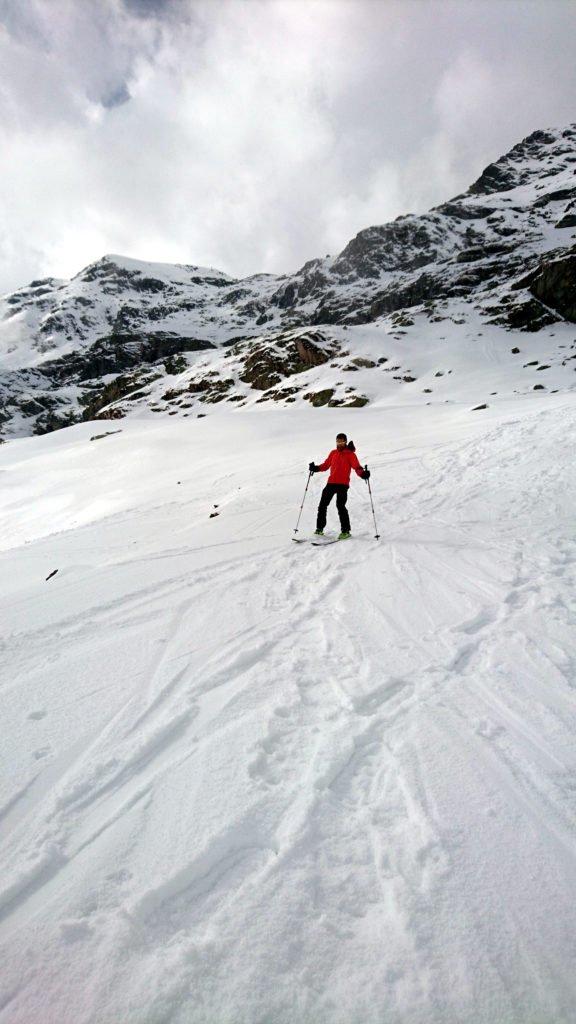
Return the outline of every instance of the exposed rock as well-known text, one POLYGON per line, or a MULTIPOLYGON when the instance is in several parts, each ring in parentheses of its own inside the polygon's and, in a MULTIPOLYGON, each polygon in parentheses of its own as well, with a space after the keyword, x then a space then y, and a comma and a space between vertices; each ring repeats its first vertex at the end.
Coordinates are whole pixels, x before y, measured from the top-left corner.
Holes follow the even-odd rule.
POLYGON ((576 196, 576 187, 572 188, 566 188, 550 192, 543 195, 534 201, 533 206, 535 209, 549 205, 551 202, 564 201, 572 199, 576 196))
POLYGON ((572 253, 564 257, 550 262, 545 262, 533 277, 529 287, 533 295, 548 306, 556 310, 564 317, 572 322, 576 322, 576 253, 572 253))
MULTIPOLYGON (((84 406, 82 420, 90 420, 98 418, 105 418, 101 414, 101 410, 115 402, 128 396, 134 392, 139 392, 143 386, 152 382, 162 376, 161 374, 144 375, 140 372, 132 375, 120 375, 112 382, 80 399, 80 404, 84 406)), ((111 416, 106 418, 114 418, 111 416)))
POLYGON ((462 250, 456 257, 456 262, 461 263, 474 262, 490 256, 506 253, 513 250, 516 246, 505 244, 491 243, 483 246, 462 250))
POLYGON ((104 433, 100 434, 94 435, 90 438, 90 441, 98 440, 111 435, 121 433, 121 429, 116 431, 108 431, 104 433))
POLYGON ((517 304, 508 308, 502 316, 491 319, 487 322, 531 332, 536 332, 558 321, 559 317, 554 316, 544 305, 532 299, 517 304))
POLYGON ((227 397, 227 393, 234 384, 234 380, 230 378, 228 379, 218 380, 213 382, 210 390, 204 392, 200 397, 200 401, 214 404, 222 401, 227 397))
POLYGON ((277 401, 293 401, 295 395, 299 394, 299 389, 295 387, 290 388, 284 388, 277 390, 273 389, 265 392, 257 401, 260 403, 270 400, 277 401))
POLYGON ((436 279, 433 275, 426 273, 404 287, 391 286, 381 292, 371 303, 365 313, 360 316, 358 322, 370 322, 383 314, 393 312, 399 309, 418 305, 426 299, 443 297, 449 294, 450 286, 446 283, 436 279))
POLYGON ((74 411, 69 410, 64 412, 48 412, 38 416, 34 424, 33 433, 37 435, 41 435, 55 431, 75 424, 80 421, 80 416, 74 411))
POLYGON ((361 357, 355 357, 352 361, 355 367, 364 368, 372 368, 376 366, 376 364, 374 361, 361 357))
POLYGON ((334 342, 330 342, 319 332, 311 332, 307 334, 288 333, 252 341, 232 351, 243 355, 243 369, 239 376, 240 380, 259 390, 267 390, 278 385, 284 377, 305 371, 311 367, 321 365, 329 361, 338 352, 338 347, 334 342))
POLYGON ((364 278, 378 278, 382 271, 408 270, 423 266, 433 261, 437 255, 435 244, 440 242, 442 234, 441 228, 434 218, 427 215, 420 217, 410 215, 399 217, 392 223, 363 230, 349 243, 335 261, 332 269, 335 274, 342 278, 352 275, 364 278))
POLYGON ((576 214, 569 213, 563 216, 563 217, 554 227, 558 229, 572 227, 576 227, 576 214))
POLYGON ((326 389, 315 393, 306 393, 303 397, 311 403, 315 407, 320 407, 329 404, 334 394, 334 389, 326 389))
POLYGON ((188 367, 188 363, 183 355, 170 355, 163 363, 166 373, 172 375, 178 375, 184 372, 188 367))
POLYGON ((556 141, 555 135, 544 131, 535 131, 497 161, 487 166, 477 180, 468 190, 467 195, 487 194, 509 190, 520 184, 524 184, 530 177, 529 161, 533 158, 539 156, 541 147, 553 145, 556 141))
POLYGON ((453 201, 434 208, 446 216, 460 220, 472 220, 485 219, 491 216, 495 212, 493 207, 487 207, 476 204, 464 205, 453 201))
POLYGON ((409 316, 405 311, 394 313, 391 319, 392 323, 397 327, 409 327, 414 326, 415 321, 409 316))
MULTIPOLYGON (((342 408, 358 408, 363 407, 369 403, 369 399, 365 396, 361 395, 357 395, 352 398, 348 399, 342 403, 342 408)), ((330 402, 329 404, 331 405, 334 403, 330 402)))

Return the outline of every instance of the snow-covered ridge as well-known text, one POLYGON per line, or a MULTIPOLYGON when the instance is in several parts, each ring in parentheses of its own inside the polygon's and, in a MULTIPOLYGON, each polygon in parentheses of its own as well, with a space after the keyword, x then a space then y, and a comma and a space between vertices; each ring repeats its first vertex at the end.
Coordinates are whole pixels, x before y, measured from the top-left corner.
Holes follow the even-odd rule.
MULTIPOLYGON (((69 282, 45 279, 4 298, 0 304, 0 431, 4 438, 54 429, 87 416, 122 417, 154 408, 189 415, 217 397, 218 404, 297 401, 308 394, 312 403, 370 400, 370 387, 359 379, 339 384, 315 369, 320 363, 294 359, 294 331, 318 330, 332 353, 333 368, 348 373, 349 358, 388 359, 399 331, 407 331, 401 378, 408 377, 412 351, 428 339, 427 326, 446 320, 469 324, 469 333, 490 336, 496 346, 518 347, 522 331, 549 330, 556 322, 576 320, 576 300, 566 300, 566 278, 573 276, 576 257, 576 126, 534 133, 485 170, 467 192, 420 216, 410 215, 360 232, 337 257, 310 261, 295 274, 279 276, 262 274, 238 281, 212 268, 145 262, 109 255, 81 271, 69 282), (250 380, 255 348, 269 347, 275 382, 262 388, 266 375, 250 380), (357 325, 379 325, 379 340, 367 355, 357 350, 357 325), (162 395, 189 390, 185 411, 162 395), (202 364, 208 368, 216 389, 203 380, 201 391, 194 391, 202 364), (226 362, 232 346, 241 362, 226 362), (283 372, 277 346, 286 349, 283 372), (549 274, 548 263, 561 268, 549 274)), ((490 367, 486 364, 486 391, 491 394, 490 367)), ((549 359, 547 342, 540 347, 543 360, 549 359)), ((400 398, 391 384, 390 400, 400 398)))

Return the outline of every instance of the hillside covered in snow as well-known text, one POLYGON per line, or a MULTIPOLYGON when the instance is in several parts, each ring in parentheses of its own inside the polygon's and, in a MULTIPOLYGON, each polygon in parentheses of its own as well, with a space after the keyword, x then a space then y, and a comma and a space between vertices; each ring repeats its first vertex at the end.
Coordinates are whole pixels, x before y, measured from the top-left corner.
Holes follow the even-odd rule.
POLYGON ((296 273, 280 276, 261 274, 239 281, 209 268, 148 263, 108 255, 69 281, 39 280, 0 301, 0 439, 42 433, 80 421, 166 414, 181 417, 204 415, 216 405, 233 410, 257 405, 359 407, 379 400, 410 405, 449 400, 449 392, 438 379, 448 373, 458 374, 460 356, 478 366, 470 401, 480 405, 495 392, 502 398, 502 380, 493 362, 523 354, 526 372, 518 374, 514 391, 573 389, 574 355, 558 347, 558 325, 576 320, 576 125, 558 129, 535 132, 486 169, 469 190, 423 215, 403 215, 393 222, 361 231, 339 255, 310 261, 296 273))
MULTIPOLYGON (((535 394, 477 413, 464 402, 428 407, 293 411, 260 407, 194 421, 132 418, 109 426, 85 423, 42 437, 17 440, 0 449, 1 512, 2 728, 0 935, 0 1024, 257 1024, 481 1024, 572 1023, 575 1014, 576 858, 574 823, 576 705, 574 404, 572 396, 535 394), (360 459, 370 464, 381 541, 376 542, 366 485, 356 478, 350 491, 353 540, 321 548, 290 543, 310 458, 321 459, 343 426, 355 435, 360 459)), ((322 481, 313 478, 299 536, 310 535, 322 481)))

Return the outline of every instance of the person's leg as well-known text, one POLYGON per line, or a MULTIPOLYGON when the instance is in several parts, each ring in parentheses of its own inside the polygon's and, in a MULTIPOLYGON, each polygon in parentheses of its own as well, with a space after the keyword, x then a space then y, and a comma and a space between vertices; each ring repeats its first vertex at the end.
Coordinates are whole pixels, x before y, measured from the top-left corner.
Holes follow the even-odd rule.
POLYGON ((350 532, 350 523, 348 511, 346 505, 348 494, 348 485, 338 485, 337 500, 337 508, 340 520, 341 530, 343 532, 350 532))
POLYGON ((318 508, 316 528, 319 530, 323 530, 326 525, 328 506, 334 495, 334 485, 326 484, 323 490, 318 508))

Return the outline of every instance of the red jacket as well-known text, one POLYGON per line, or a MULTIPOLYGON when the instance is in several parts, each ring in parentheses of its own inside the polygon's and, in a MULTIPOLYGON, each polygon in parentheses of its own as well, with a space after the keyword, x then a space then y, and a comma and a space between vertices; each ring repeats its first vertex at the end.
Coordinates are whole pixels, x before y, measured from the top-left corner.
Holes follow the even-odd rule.
POLYGON ((347 448, 344 448, 341 452, 337 449, 332 450, 324 462, 316 468, 320 471, 324 471, 330 468, 330 472, 328 483, 349 485, 351 470, 354 469, 359 476, 362 478, 363 470, 355 453, 347 448))

